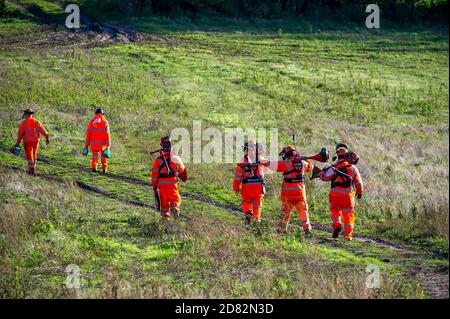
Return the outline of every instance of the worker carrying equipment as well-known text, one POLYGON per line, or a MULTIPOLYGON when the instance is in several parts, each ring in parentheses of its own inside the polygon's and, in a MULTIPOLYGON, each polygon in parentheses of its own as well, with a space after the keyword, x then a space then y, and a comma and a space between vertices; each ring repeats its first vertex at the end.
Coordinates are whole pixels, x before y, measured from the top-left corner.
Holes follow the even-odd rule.
POLYGON ((170 220, 172 215, 176 217, 180 216, 180 208, 181 198, 179 194, 178 178, 185 182, 187 181, 187 170, 180 157, 173 154, 172 144, 170 138, 167 136, 160 139, 161 148, 159 157, 154 160, 151 173, 152 184, 155 195, 155 206, 159 206, 163 220, 170 220))
POLYGON ((346 240, 351 240, 353 231, 355 218, 354 213, 355 202, 354 200, 355 194, 353 187, 354 185, 358 199, 363 196, 363 183, 358 169, 355 165, 359 161, 359 157, 355 152, 350 152, 345 144, 340 143, 336 147, 336 157, 337 161, 331 166, 325 167, 319 175, 321 180, 331 182, 331 189, 329 193, 329 201, 333 232, 333 238, 337 239, 342 229, 341 216, 344 222, 343 235, 346 240))
POLYGON ((306 235, 311 232, 305 186, 305 174, 313 170, 313 166, 309 160, 314 159, 320 161, 325 161, 329 158, 327 149, 323 148, 320 153, 310 157, 300 156, 299 152, 292 146, 285 146, 279 155, 282 157, 282 161, 271 162, 269 166, 270 169, 278 172, 282 172, 284 177, 281 190, 281 212, 280 221, 277 227, 279 233, 286 233, 294 206, 297 211, 303 229, 306 235))
POLYGON ((18 156, 20 155, 21 150, 20 146, 18 146, 14 145, 10 150, 10 151, 13 155, 18 156))
POLYGON ((19 145, 23 139, 23 143, 28 163, 28 173, 32 175, 36 175, 35 173, 40 137, 42 134, 46 139, 47 146, 50 142, 48 133, 45 129, 41 122, 33 118, 33 116, 35 113, 31 107, 30 107, 24 111, 22 116, 23 120, 21 121, 19 126, 17 139, 16 143, 13 148, 19 149, 19 153, 17 155, 20 153, 20 149, 19 145))
MULTIPOLYGON (((108 168, 107 157, 106 155, 110 154, 109 148, 111 144, 110 137, 110 129, 109 124, 104 115, 104 111, 98 107, 95 112, 95 116, 91 120, 88 125, 86 133, 85 147, 90 147, 92 153, 91 162, 92 171, 97 172, 98 157, 101 153, 101 161, 103 173, 107 173, 108 168)), ((86 150, 82 153, 87 155, 86 150)))
POLYGON ((263 150, 262 144, 257 143, 253 139, 244 144, 244 155, 238 163, 235 171, 235 175, 233 183, 233 189, 237 195, 241 194, 242 200, 241 207, 246 218, 246 222, 250 224, 257 221, 260 221, 263 198, 265 193, 265 189, 264 172, 267 168, 270 162, 265 159, 261 159, 260 156, 263 150))

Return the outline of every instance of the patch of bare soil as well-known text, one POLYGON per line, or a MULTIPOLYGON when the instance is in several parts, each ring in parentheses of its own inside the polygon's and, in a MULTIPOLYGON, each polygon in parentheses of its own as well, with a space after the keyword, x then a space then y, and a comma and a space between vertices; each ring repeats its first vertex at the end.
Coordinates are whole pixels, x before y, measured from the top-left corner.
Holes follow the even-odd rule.
POLYGON ((9 51, 17 49, 46 49, 51 48, 55 50, 61 50, 75 48, 86 48, 110 45, 114 43, 132 43, 140 41, 154 41, 163 42, 168 45, 178 39, 173 37, 140 32, 124 27, 105 23, 93 22, 83 15, 81 18, 81 25, 79 29, 69 29, 63 24, 39 10, 36 6, 30 5, 23 5, 22 8, 33 15, 42 25, 40 29, 36 32, 30 32, 0 35, 0 51, 9 51))
POLYGON ((449 274, 447 273, 437 272, 427 268, 416 268, 410 270, 410 274, 414 277, 420 282, 424 289, 429 294, 431 298, 436 299, 449 299, 449 274))

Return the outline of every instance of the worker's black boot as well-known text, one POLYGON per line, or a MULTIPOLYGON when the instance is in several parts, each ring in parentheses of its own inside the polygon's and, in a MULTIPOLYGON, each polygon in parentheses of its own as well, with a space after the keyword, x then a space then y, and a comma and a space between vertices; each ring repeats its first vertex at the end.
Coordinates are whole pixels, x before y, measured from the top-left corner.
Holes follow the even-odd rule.
POLYGON ((277 225, 277 231, 279 234, 283 234, 287 233, 288 227, 287 228, 287 223, 286 223, 282 221, 280 221, 277 225))
POLYGON ((178 218, 182 215, 181 214, 179 209, 172 209, 172 213, 174 217, 174 218, 178 218))
POLYGON ((253 222, 253 216, 252 212, 249 212, 245 214, 246 219, 245 223, 247 224, 251 224, 249 223, 253 222))
POLYGON ((332 236, 332 238, 337 239, 339 235, 340 231, 341 233, 341 228, 342 227, 338 226, 334 229, 332 236))

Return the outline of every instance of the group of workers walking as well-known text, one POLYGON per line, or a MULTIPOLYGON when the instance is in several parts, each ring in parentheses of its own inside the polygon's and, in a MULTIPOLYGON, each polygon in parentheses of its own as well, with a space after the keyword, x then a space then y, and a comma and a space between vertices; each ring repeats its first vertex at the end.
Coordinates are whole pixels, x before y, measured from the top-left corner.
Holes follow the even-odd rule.
MULTIPOLYGON (((284 178, 281 187, 281 215, 277 228, 280 233, 287 232, 289 222, 294 208, 297 212, 305 234, 311 234, 311 229, 305 187, 305 177, 308 172, 313 172, 313 178, 317 177, 326 182, 330 182, 329 202, 333 231, 332 237, 337 239, 341 231, 344 238, 348 240, 352 239, 354 220, 355 196, 361 198, 363 191, 362 179, 356 166, 355 153, 349 151, 348 147, 341 143, 336 146, 336 160, 333 165, 320 168, 312 164, 310 159, 303 156, 292 146, 285 146, 281 152, 282 161, 261 160, 259 156, 262 152, 262 145, 253 141, 248 141, 244 146, 244 155, 236 167, 233 184, 233 190, 242 197, 241 206, 247 223, 251 224, 261 220, 261 212, 265 191, 264 173, 269 170, 282 173, 284 178)), ((187 181, 187 169, 180 157, 173 154, 172 144, 169 137, 162 137, 160 144, 159 156, 154 160, 151 172, 152 186, 159 203, 159 207, 163 220, 168 220, 180 214, 180 205, 181 199, 179 193, 178 180, 187 181)), ((97 109, 94 116, 89 122, 86 132, 85 148, 82 155, 87 155, 90 149, 92 154, 91 159, 91 165, 92 171, 97 172, 98 157, 101 157, 102 172, 108 174, 107 160, 110 156, 110 149, 111 142, 109 124, 102 109, 97 109)), ((23 114, 23 119, 20 123, 16 143, 13 148, 17 151, 22 140, 28 163, 28 174, 35 175, 38 148, 41 134, 45 137, 47 145, 50 143, 49 134, 41 123, 33 117, 34 113, 33 108, 27 108, 23 114)))
POLYGON ((335 163, 322 169, 312 164, 309 159, 303 158, 293 146, 285 146, 280 153, 282 161, 259 160, 256 154, 261 152, 261 146, 253 141, 248 141, 244 147, 244 156, 237 165, 233 185, 233 189, 242 196, 242 209, 249 223, 260 221, 262 204, 265 191, 264 172, 270 170, 283 173, 283 182, 281 186, 281 215, 277 228, 280 233, 287 232, 289 222, 294 208, 297 212, 305 234, 311 234, 311 226, 309 218, 308 206, 305 189, 305 174, 313 171, 313 178, 317 177, 324 181, 332 183, 329 195, 329 201, 333 232, 333 238, 337 238, 341 232, 345 239, 351 240, 354 226, 355 190, 357 198, 361 198, 363 193, 362 179, 356 166, 357 160, 353 157, 354 153, 349 151, 347 146, 341 143, 336 146, 336 159, 335 163))

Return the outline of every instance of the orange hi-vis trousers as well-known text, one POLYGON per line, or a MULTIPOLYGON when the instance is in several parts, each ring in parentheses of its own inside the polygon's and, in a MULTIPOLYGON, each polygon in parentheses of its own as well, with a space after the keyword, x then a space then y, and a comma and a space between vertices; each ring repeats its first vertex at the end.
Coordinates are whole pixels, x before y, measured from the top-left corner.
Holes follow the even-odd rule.
POLYGON ((33 172, 36 166, 38 149, 39 147, 39 141, 32 141, 23 143, 26 156, 28 163, 28 170, 29 172, 33 172))
POLYGON ((295 208, 298 214, 299 218, 301 222, 301 225, 304 231, 307 231, 311 230, 311 225, 310 225, 308 209, 308 205, 306 200, 293 200, 288 197, 284 197, 281 201, 282 201, 281 223, 280 223, 279 227, 281 231, 287 231, 287 226, 290 220, 292 213, 293 209, 295 208))
POLYGON ((179 212, 180 210, 181 197, 180 197, 177 184, 172 185, 164 185, 164 187, 159 187, 160 206, 161 210, 162 218, 165 220, 170 220, 171 217, 170 212, 172 209, 172 212, 179 212))
POLYGON ((329 196, 330 210, 333 230, 337 227, 342 227, 341 221, 341 217, 343 217, 344 226, 342 235, 346 238, 351 238, 354 226, 355 219, 354 212, 354 207, 355 205, 354 200, 355 192, 346 193, 342 193, 338 192, 330 191, 329 196))
POLYGON ((259 221, 261 216, 261 212, 263 199, 264 195, 259 192, 254 192, 253 190, 249 191, 247 191, 243 189, 241 192, 242 198, 241 206, 244 214, 246 215, 250 213, 253 217, 255 220, 259 221))
POLYGON ((107 161, 107 160, 104 154, 104 150, 92 150, 92 147, 91 149, 92 155, 91 159, 91 163, 92 169, 97 169, 98 159, 99 155, 101 155, 102 170, 107 171, 108 166, 107 161))

